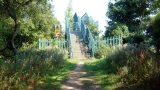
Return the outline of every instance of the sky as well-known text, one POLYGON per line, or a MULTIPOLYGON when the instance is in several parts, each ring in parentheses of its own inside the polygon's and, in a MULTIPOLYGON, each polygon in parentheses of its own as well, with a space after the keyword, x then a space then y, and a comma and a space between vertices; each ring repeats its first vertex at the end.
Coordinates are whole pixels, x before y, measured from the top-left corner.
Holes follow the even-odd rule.
MULTIPOLYGON (((99 26, 99 30, 104 31, 105 29, 106 24, 107 26, 106 20, 106 16, 107 8, 109 0, 72 0, 72 4, 73 14, 76 12, 79 17, 80 15, 80 17, 84 15, 86 13, 90 16, 96 21, 98 21, 99 26)), ((53 0, 52 3, 53 6, 54 4, 54 14, 56 17, 61 23, 64 28, 65 22, 65 11, 68 6, 69 2, 69 0, 53 0)))

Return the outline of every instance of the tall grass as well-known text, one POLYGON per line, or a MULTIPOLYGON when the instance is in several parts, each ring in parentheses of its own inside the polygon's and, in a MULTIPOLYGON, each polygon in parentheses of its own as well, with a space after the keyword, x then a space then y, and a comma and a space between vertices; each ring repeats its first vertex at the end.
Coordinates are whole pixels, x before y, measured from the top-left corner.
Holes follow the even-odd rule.
MULTIPOLYGON (((136 84, 138 85, 146 83, 146 81, 152 81, 153 78, 158 77, 159 77, 160 71, 158 60, 157 62, 156 59, 153 54, 146 46, 142 45, 138 46, 129 46, 119 49, 121 48, 113 49, 113 50, 110 54, 106 56, 105 61, 105 65, 103 66, 107 69, 110 69, 111 67, 112 72, 114 71, 121 76, 123 84, 125 85, 129 85, 136 84)), ((147 87, 151 87, 153 86, 149 86, 147 87)))
POLYGON ((33 88, 37 83, 39 79, 43 77, 48 73, 46 72, 52 71, 59 70, 59 68, 63 67, 66 61, 66 52, 62 50, 54 48, 55 49, 47 50, 42 50, 30 49, 26 49, 19 51, 17 55, 16 55, 14 59, 10 60, 0 60, 0 89, 15 89, 19 90, 28 89, 33 89, 33 88))
POLYGON ((104 58, 109 55, 113 53, 111 52, 114 52, 116 49, 117 51, 117 46, 112 47, 111 45, 111 47, 108 45, 104 44, 100 44, 99 49, 98 47, 94 56, 96 57, 94 58, 101 59, 99 58, 104 58))

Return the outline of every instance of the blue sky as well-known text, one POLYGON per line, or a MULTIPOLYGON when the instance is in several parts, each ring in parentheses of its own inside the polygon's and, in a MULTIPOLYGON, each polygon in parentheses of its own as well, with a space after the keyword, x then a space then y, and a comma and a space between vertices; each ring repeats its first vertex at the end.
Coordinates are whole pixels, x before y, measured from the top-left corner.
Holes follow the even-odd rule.
MULTIPOLYGON (((109 0, 72 0, 72 3, 73 13, 75 12, 81 17, 86 11, 90 17, 91 16, 95 21, 98 21, 99 25, 99 29, 103 31, 105 30, 104 26, 106 26, 106 17, 105 15, 107 11, 107 5, 109 0)), ((67 8, 69 1, 70 0, 53 0, 52 3, 54 6, 54 13, 58 20, 61 22, 62 26, 64 26, 64 22, 65 22, 64 20, 65 16, 64 18, 66 8, 67 8)))

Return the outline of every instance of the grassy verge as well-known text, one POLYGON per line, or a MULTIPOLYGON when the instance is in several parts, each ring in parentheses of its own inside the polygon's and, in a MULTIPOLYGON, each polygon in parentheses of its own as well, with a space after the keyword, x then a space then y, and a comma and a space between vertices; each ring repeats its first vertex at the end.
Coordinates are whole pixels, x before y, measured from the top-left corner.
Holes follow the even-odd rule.
POLYGON ((110 68, 106 69, 101 66, 104 66, 104 60, 94 59, 93 60, 89 60, 85 62, 85 69, 89 74, 89 76, 95 79, 101 83, 98 84, 100 84, 103 90, 114 90, 121 86, 120 81, 120 76, 114 73, 114 69, 113 71, 112 68, 110 68))
POLYGON ((159 58, 155 57, 155 53, 152 52, 147 46, 143 45, 139 45, 138 47, 133 46, 129 46, 122 48, 117 48, 113 49, 111 48, 107 51, 110 51, 103 60, 89 60, 88 63, 87 61, 85 66, 86 70, 90 73, 90 76, 92 76, 98 80, 99 80, 101 85, 104 89, 105 90, 153 90, 160 90, 160 86, 159 88, 160 82, 159 83, 160 75, 160 65, 159 58))
POLYGON ((76 61, 74 60, 67 60, 67 61, 63 68, 59 69, 55 71, 49 72, 47 72, 47 75, 39 81, 36 87, 37 90, 60 90, 60 89, 62 82, 63 82, 67 79, 70 72, 70 71, 74 69, 76 65, 76 61))

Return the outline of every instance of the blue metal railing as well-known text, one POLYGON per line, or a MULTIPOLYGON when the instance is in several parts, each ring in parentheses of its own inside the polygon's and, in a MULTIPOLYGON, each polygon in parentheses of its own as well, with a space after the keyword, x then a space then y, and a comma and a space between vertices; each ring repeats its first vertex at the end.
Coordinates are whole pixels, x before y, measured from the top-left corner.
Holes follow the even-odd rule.
POLYGON ((66 33, 66 37, 67 35, 66 42, 67 40, 68 51, 70 55, 71 59, 73 56, 72 46, 71 41, 71 35, 70 28, 71 30, 70 24, 67 18, 65 20, 65 25, 66 29, 65 27, 66 33))
POLYGON ((38 43, 38 49, 45 49, 49 47, 53 48, 54 47, 58 47, 59 48, 68 50, 68 47, 67 49, 65 42, 66 44, 66 41, 61 39, 49 39, 39 38, 38 43))
POLYGON ((79 19, 78 22, 74 22, 74 28, 77 33, 78 33, 79 37, 81 40, 82 41, 83 41, 88 48, 89 51, 91 56, 94 57, 94 53, 95 54, 97 49, 99 49, 101 44, 106 44, 110 46, 121 45, 122 43, 122 38, 121 36, 113 37, 108 37, 104 40, 96 39, 93 37, 93 35, 89 29, 86 23, 84 21, 86 20, 79 19))

